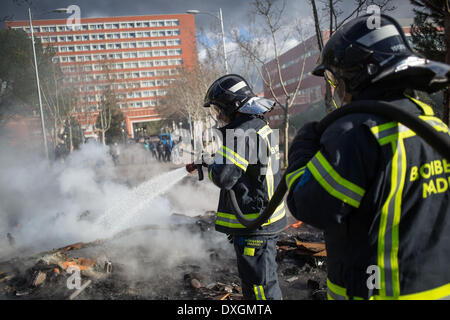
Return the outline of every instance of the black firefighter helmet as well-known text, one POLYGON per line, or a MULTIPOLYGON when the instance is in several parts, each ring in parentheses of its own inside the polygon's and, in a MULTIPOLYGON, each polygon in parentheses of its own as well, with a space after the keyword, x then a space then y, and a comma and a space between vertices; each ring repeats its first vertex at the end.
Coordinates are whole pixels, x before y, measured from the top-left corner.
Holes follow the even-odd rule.
POLYGON ((402 28, 396 20, 382 13, 380 17, 380 23, 376 29, 370 22, 371 15, 365 15, 354 19, 346 24, 333 34, 322 51, 318 65, 311 74, 324 77, 334 86, 342 80, 345 85, 345 91, 353 95, 357 94, 369 86, 378 84, 390 88, 409 88, 433 93, 446 87, 449 82, 450 74, 450 66, 445 64, 424 59, 415 54, 406 37, 402 28))
POLYGON ((239 75, 235 74, 229 74, 219 78, 209 87, 204 100, 204 107, 212 107, 223 113, 232 119, 237 112, 248 114, 263 114, 273 109, 275 103, 270 100, 256 96, 245 79, 239 75))

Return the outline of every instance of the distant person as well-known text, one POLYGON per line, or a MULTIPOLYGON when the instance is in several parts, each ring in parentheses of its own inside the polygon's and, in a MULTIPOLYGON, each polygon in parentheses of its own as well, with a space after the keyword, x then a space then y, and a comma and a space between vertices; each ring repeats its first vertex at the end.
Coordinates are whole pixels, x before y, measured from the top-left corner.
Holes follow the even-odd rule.
POLYGON ((148 140, 144 140, 144 147, 145 147, 147 151, 150 151, 150 142, 148 140))
POLYGON ((157 154, 156 149, 155 142, 151 141, 149 143, 149 148, 151 152, 154 159, 157 159, 157 154))
POLYGON ((164 153, 164 147, 162 141, 159 141, 156 147, 156 148, 158 155, 158 160, 161 161, 162 161, 162 160, 164 153))
POLYGON ((59 142, 56 147, 55 150, 55 160, 57 161, 61 161, 59 162, 64 163, 65 158, 66 154, 66 146, 64 142, 59 142))
POLYGON ((165 145, 164 143, 164 158, 165 162, 170 162, 171 160, 171 153, 172 149, 171 149, 169 141, 166 141, 165 145))

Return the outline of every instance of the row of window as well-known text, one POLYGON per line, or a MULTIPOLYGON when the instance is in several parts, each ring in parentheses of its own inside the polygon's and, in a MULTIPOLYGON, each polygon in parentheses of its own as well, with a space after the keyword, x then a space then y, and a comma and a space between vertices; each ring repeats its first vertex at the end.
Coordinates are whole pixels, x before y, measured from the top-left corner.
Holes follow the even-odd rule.
POLYGON ((139 102, 141 101, 136 102, 132 102, 124 103, 119 104, 120 108, 133 108, 150 107, 158 105, 156 100, 145 100, 147 101, 139 102))
POLYGON ((180 35, 180 29, 169 29, 167 30, 156 30, 152 31, 132 32, 111 33, 91 34, 68 35, 54 36, 44 36, 40 37, 43 44, 44 43, 62 42, 85 41, 99 40, 122 39, 145 38, 154 37, 162 37, 175 36, 180 35))
MULTIPOLYGON (((160 70, 138 71, 133 72, 121 73, 110 73, 110 79, 121 79, 119 80, 128 79, 147 78, 165 76, 176 75, 180 74, 178 69, 164 69, 160 70)), ((68 81, 76 83, 79 82, 104 81, 108 80, 108 74, 98 74, 94 75, 88 74, 90 75, 77 76, 67 77, 68 81)))
MULTIPOLYGON (((135 82, 121 83, 117 83, 113 84, 115 90, 130 89, 136 89, 163 86, 169 86, 176 79, 160 79, 156 80, 152 80, 135 82)), ((108 84, 103 85, 99 84, 98 85, 80 86, 79 91, 82 92, 86 92, 101 91, 105 90, 111 86, 108 84)))
POLYGON ((315 48, 311 50, 297 57, 297 58, 286 63, 281 65, 281 69, 285 69, 294 64, 296 64, 304 60, 305 59, 310 57, 320 52, 317 48, 315 48))
MULTIPOLYGON (((114 23, 101 23, 85 24, 81 24, 77 26, 63 25, 41 26, 33 26, 33 32, 57 32, 77 30, 110 30, 114 29, 135 28, 163 27, 166 26, 179 26, 179 19, 171 19, 169 20, 159 20, 141 21, 114 23)), ((30 32, 30 27, 23 27, 26 32, 30 32)), ((15 27, 15 29, 20 29, 21 27, 15 27)))
MULTIPOLYGON (((282 82, 286 86, 288 86, 293 84, 297 84, 299 80, 299 77, 295 77, 290 79, 282 82)), ((311 76, 311 73, 305 73, 303 76, 302 81, 306 79, 311 76)), ((278 88, 281 87, 281 83, 277 83, 274 87, 274 88, 278 88)))
POLYGON ((57 51, 63 53, 68 52, 91 51, 113 49, 119 49, 140 48, 157 47, 176 46, 181 44, 181 39, 171 39, 169 40, 159 40, 149 41, 127 42, 110 43, 100 44, 91 44, 79 45, 63 46, 59 46, 55 47, 57 51))
MULTIPOLYGON (((294 104, 302 104, 311 103, 322 99, 322 91, 321 86, 314 86, 316 87, 307 88, 299 91, 296 96, 294 102, 294 104)), ((281 96, 277 98, 282 104, 285 103, 286 98, 285 96, 281 96)))
MULTIPOLYGON (((157 101, 155 100, 148 100, 144 101, 126 102, 121 102, 118 104, 121 109, 130 108, 132 108, 153 107, 157 105, 157 101)), ((99 105, 87 105, 83 106, 80 106, 80 110, 81 112, 92 111, 97 111, 100 109, 99 105)), ((87 126, 86 128, 90 127, 91 128, 93 127, 91 126, 87 126)), ((84 101, 87 102, 87 100, 84 101)))
MULTIPOLYGON (((144 98, 160 96, 164 96, 167 94, 167 90, 147 90, 143 91, 131 91, 127 93, 120 93, 116 94, 116 98, 119 100, 131 99, 136 98, 144 98)), ((81 97, 81 101, 85 103, 88 102, 101 102, 101 101, 103 97, 100 93, 96 95, 90 95, 81 97)))
MULTIPOLYGON (((303 63, 303 60, 319 53, 320 52, 317 48, 313 48, 313 49, 307 52, 288 62, 281 65, 279 69, 283 70, 295 64, 302 63, 303 63)), ((272 79, 278 79, 278 70, 275 66, 270 72, 270 75, 272 79)))
MULTIPOLYGON (((59 56, 54 58, 52 62, 80 62, 97 61, 111 59, 123 59, 144 58, 166 56, 175 56, 183 54, 181 49, 170 49, 168 50, 154 50, 135 52, 113 53, 97 55, 88 55, 66 56, 59 56)), ((86 66, 86 68, 90 68, 91 70, 84 70, 87 71, 92 71, 92 66, 86 66)))
POLYGON ((90 65, 86 66, 83 66, 84 70, 80 70, 80 66, 67 66, 60 68, 64 72, 91 71, 99 71, 107 69, 110 70, 133 69, 138 68, 152 67, 169 66, 181 65, 184 63, 180 57, 179 59, 170 59, 132 62, 111 63, 106 66, 99 64, 90 65))

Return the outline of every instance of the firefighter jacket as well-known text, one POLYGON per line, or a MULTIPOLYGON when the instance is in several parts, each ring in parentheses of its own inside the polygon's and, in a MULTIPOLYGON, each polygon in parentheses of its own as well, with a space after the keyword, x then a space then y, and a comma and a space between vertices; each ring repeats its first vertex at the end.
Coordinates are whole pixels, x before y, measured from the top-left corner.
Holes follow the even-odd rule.
POLYGON ((275 211, 268 221, 255 231, 250 231, 236 220, 235 211, 229 193, 230 188, 234 190, 240 209, 245 215, 247 219, 255 219, 266 206, 281 178, 280 171, 280 159, 278 141, 278 137, 263 119, 256 116, 242 114, 241 116, 226 126, 220 129, 222 136, 223 144, 215 155, 213 164, 208 166, 209 179, 221 189, 216 220, 216 231, 236 235, 268 235, 278 233, 286 227, 285 205, 281 204, 275 211))
MULTIPOLYGON (((289 190, 287 201, 290 211, 297 219, 324 230, 327 251, 328 275, 328 299, 433 299, 450 298, 450 161, 445 159, 411 130, 399 123, 370 114, 352 114, 341 118, 327 128, 321 137, 318 151, 311 160, 286 175, 286 180, 289 190)), ((444 135, 449 135, 448 127, 434 115, 431 107, 411 97, 402 95, 380 98, 372 98, 386 101, 417 115, 444 135)), ((367 96, 359 99, 369 100, 367 96)))

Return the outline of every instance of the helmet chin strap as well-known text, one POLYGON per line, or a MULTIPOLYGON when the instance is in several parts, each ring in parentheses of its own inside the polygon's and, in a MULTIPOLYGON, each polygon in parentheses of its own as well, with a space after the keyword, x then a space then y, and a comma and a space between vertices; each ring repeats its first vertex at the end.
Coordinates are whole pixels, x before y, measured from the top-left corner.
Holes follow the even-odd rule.
POLYGON ((332 86, 333 90, 332 98, 333 106, 337 109, 350 102, 351 102, 351 97, 345 90, 345 83, 341 80, 335 85, 334 86, 331 82, 330 85, 332 86))

